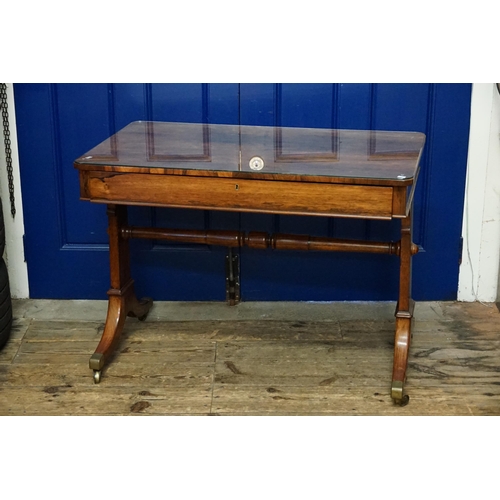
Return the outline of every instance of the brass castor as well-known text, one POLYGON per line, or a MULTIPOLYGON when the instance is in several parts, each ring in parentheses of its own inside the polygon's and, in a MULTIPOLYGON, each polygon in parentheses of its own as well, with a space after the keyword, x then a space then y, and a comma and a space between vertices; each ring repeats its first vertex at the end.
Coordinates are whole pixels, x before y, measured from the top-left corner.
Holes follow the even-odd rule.
POLYGON ((391 396, 395 404, 397 404, 400 406, 404 406, 408 404, 409 400, 409 396, 404 394, 403 382, 399 381, 393 381, 391 388, 391 396))
POLYGON ((94 383, 97 384, 100 382, 101 378, 101 370, 94 370, 93 375, 94 383))

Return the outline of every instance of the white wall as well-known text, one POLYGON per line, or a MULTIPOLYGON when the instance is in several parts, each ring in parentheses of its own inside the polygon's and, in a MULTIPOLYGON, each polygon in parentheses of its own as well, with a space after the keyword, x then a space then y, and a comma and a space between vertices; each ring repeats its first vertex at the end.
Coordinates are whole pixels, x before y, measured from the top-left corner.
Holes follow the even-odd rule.
POLYGON ((494 84, 473 84, 467 178, 467 184, 464 208, 463 231, 464 247, 459 279, 458 299, 462 301, 496 302, 498 293, 500 250, 500 96, 494 84))
MULTIPOLYGON (((464 249, 459 281, 458 299, 462 301, 474 301, 493 302, 497 300, 498 291, 500 254, 500 97, 494 84, 473 84, 467 182, 463 227, 464 249)), ((24 230, 13 94, 12 84, 8 84, 8 91, 12 155, 14 171, 16 205, 17 213, 15 219, 11 218, 3 142, 0 145, 0 191, 4 213, 7 237, 5 258, 9 272, 12 297, 26 299, 29 295, 28 279, 22 240, 24 230)))
POLYGON ((8 180, 4 148, 3 127, 0 131, 0 193, 5 223, 6 237, 6 246, 4 256, 8 269, 11 295, 14 298, 27 298, 29 294, 27 268, 24 258, 23 237, 24 233, 23 212, 20 181, 16 125, 15 118, 13 89, 12 84, 7 84, 7 91, 8 101, 12 158, 16 212, 15 219, 11 214, 9 195, 8 180))

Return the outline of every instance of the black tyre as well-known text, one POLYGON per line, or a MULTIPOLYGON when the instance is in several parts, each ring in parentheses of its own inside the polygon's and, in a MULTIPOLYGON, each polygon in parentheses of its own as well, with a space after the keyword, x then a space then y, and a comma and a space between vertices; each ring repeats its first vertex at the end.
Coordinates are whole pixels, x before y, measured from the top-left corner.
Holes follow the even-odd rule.
POLYGON ((7 269, 3 258, 0 258, 0 349, 3 348, 9 339, 11 330, 13 317, 12 316, 12 305, 8 275, 7 269))
POLYGON ((5 247, 5 231, 4 222, 3 211, 1 203, 0 204, 0 257, 3 257, 3 255, 5 247))

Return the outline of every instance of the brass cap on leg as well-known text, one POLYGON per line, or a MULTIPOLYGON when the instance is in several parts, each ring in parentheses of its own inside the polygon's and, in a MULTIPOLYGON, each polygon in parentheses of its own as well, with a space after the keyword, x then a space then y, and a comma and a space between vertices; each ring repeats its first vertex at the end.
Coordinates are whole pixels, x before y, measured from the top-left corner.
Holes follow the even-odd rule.
POLYGON ((101 370, 104 364, 104 355, 101 353, 94 353, 91 357, 89 361, 89 367, 94 370, 101 370))

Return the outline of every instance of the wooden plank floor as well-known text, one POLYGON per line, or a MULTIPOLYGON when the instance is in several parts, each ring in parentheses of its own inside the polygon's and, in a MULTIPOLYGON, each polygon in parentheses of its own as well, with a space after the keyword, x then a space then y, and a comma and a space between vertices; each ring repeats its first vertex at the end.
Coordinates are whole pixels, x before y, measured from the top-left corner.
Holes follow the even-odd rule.
POLYGON ((112 361, 104 371, 101 384, 95 385, 87 363, 98 342, 104 325, 102 321, 51 320, 23 317, 15 319, 11 339, 0 355, 0 415, 460 415, 500 415, 500 313, 493 304, 439 303, 442 314, 415 320, 406 388, 411 400, 405 407, 395 406, 389 396, 392 367, 394 322, 384 317, 365 319, 276 320, 264 319, 229 321, 203 320, 181 321, 139 321, 128 317, 120 345, 112 361))

